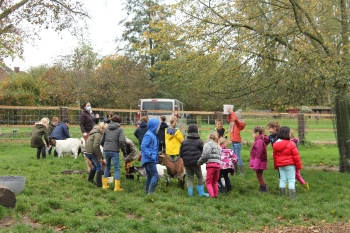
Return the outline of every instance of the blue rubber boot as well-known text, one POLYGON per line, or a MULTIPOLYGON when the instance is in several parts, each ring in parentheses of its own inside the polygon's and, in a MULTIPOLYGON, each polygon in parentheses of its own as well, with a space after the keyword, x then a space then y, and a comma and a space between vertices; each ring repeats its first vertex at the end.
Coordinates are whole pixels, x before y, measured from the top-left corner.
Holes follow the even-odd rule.
POLYGON ((188 187, 188 194, 189 196, 193 196, 193 187, 188 187))
POLYGON ((200 197, 201 196, 209 197, 209 194, 204 192, 204 185, 197 185, 197 191, 200 197))

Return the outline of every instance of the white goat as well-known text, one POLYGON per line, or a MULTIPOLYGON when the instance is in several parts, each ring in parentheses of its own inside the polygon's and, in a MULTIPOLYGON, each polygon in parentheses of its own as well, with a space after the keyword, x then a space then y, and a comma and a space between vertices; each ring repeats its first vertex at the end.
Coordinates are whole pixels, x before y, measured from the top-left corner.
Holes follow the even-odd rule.
MULTIPOLYGON (((163 178, 166 180, 166 188, 169 184, 169 178, 165 173, 166 167, 162 165, 158 164, 156 164, 156 166, 158 174, 158 179, 163 178)), ((137 178, 140 183, 140 177, 142 176, 146 176, 146 171, 145 167, 141 166, 140 167, 134 166, 134 168, 133 168, 137 174, 137 178)))
POLYGON ((81 140, 76 138, 69 138, 65 140, 56 140, 55 149, 58 154, 58 157, 63 157, 63 153, 71 153, 74 155, 75 159, 77 158, 79 153, 81 149, 81 140))
MULTIPOLYGON (((201 170, 203 177, 204 184, 206 181, 206 174, 207 176, 206 164, 202 164, 201 166, 201 170)), ((224 186, 225 186, 225 182, 224 178, 221 178, 221 181, 224 186)))

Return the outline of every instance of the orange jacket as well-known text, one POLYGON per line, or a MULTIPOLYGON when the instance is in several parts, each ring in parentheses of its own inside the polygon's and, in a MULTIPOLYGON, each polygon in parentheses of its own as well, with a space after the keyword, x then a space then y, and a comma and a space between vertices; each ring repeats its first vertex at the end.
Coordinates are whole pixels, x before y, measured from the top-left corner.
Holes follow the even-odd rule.
POLYGON ((242 131, 246 125, 245 123, 239 120, 235 113, 236 112, 232 112, 232 113, 227 115, 227 118, 228 122, 234 122, 233 132, 230 132, 230 140, 234 142, 240 142, 242 141, 240 133, 241 129, 242 131))

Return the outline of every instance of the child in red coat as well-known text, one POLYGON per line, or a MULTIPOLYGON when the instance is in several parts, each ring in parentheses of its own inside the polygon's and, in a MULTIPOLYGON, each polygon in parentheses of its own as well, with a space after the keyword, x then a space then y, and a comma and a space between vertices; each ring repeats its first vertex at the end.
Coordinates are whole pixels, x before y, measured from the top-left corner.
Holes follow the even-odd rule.
POLYGON ((256 126, 252 131, 252 135, 255 140, 254 141, 252 148, 250 152, 250 163, 249 167, 255 170, 257 179, 258 179, 260 186, 260 191, 262 192, 266 192, 266 184, 263 178, 263 171, 266 170, 267 166, 267 154, 266 145, 264 141, 264 137, 265 135, 264 130, 261 126, 256 126))
POLYGON ((302 165, 299 153, 295 143, 290 140, 290 127, 282 126, 279 131, 277 135, 278 139, 273 145, 273 149, 274 167, 279 170, 280 176, 280 183, 279 185, 280 189, 280 193, 283 197, 285 194, 286 188, 286 184, 288 181, 289 195, 292 200, 295 198, 295 178, 296 170, 300 170, 302 167, 302 165))

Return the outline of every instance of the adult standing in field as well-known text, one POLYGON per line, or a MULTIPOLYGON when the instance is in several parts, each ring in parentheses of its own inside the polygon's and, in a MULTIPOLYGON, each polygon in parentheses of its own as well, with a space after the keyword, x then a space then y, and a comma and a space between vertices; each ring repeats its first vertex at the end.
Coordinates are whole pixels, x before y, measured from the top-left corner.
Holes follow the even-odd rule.
POLYGON ((146 194, 150 194, 154 193, 158 179, 158 174, 156 166, 158 162, 158 154, 159 142, 157 136, 158 131, 160 126, 160 120, 153 118, 148 121, 148 129, 144 137, 141 145, 141 149, 143 154, 141 160, 142 166, 144 166, 146 170, 147 177, 146 178, 146 186, 145 188, 146 194))
POLYGON ((159 151, 164 151, 164 153, 166 149, 165 142, 165 131, 168 127, 168 124, 166 122, 166 117, 164 116, 160 116, 161 124, 160 123, 160 128, 157 135, 159 142, 159 151))
POLYGON ((48 135, 50 135, 59 122, 58 117, 53 117, 51 122, 49 124, 47 131, 48 131, 48 135))
POLYGON ((111 121, 104 133, 101 139, 101 144, 104 150, 104 157, 106 164, 106 168, 104 172, 104 177, 102 180, 102 184, 103 184, 102 188, 105 189, 110 188, 107 184, 109 175, 111 168, 111 164, 113 161, 114 169, 114 191, 119 191, 124 190, 120 186, 120 170, 119 151, 121 150, 123 154, 127 154, 126 152, 125 139, 125 135, 123 130, 120 125, 121 119, 119 115, 114 115, 111 119, 111 121))
POLYGON ((170 123, 170 127, 167 128, 165 135, 166 154, 169 156, 172 161, 175 161, 175 158, 179 156, 180 149, 181 143, 184 139, 184 137, 181 131, 177 127, 177 119, 175 116, 171 116, 169 121, 170 123))
MULTIPOLYGON (((244 166, 241 154, 242 142, 241 144, 242 139, 241 138, 241 132, 245 127, 246 125, 242 119, 242 110, 240 109, 235 112, 234 113, 232 108, 228 108, 227 111, 230 113, 227 115, 227 119, 230 124, 229 133, 230 131, 230 139, 232 143, 232 148, 233 152, 237 155, 238 159, 238 165, 240 172, 241 175, 245 174, 244 173, 244 166)), ((238 174, 237 164, 236 166, 235 164, 235 173, 238 174)))
POLYGON ((91 161, 92 165, 92 167, 89 173, 88 180, 89 182, 94 183, 94 178, 96 174, 96 185, 98 188, 102 187, 102 167, 101 163, 103 162, 103 155, 100 148, 100 142, 102 135, 107 127, 109 125, 102 122, 98 124, 100 125, 95 125, 91 131, 90 132, 89 138, 87 140, 85 144, 84 150, 83 152, 85 157, 91 161))
POLYGON ((38 159, 40 159, 41 152, 42 154, 42 158, 46 158, 46 149, 45 147, 49 145, 49 139, 47 131, 47 128, 49 124, 49 119, 47 118, 42 118, 39 123, 35 123, 35 126, 32 130, 31 134, 31 138, 30 147, 35 148, 37 148, 37 154, 36 152, 37 158, 38 159), (44 136, 44 140, 43 142, 43 138, 44 136), (44 142, 45 140, 45 144, 44 142))
POLYGON ((87 140, 89 136, 89 132, 91 131, 95 124, 97 124, 99 121, 99 114, 94 114, 91 109, 91 104, 88 102, 86 102, 81 105, 81 107, 82 111, 79 119, 82 135, 85 141, 87 140))
POLYGON ((109 124, 111 121, 112 116, 113 118, 114 113, 111 111, 110 110, 107 114, 106 118, 103 119, 103 121, 105 124, 109 124))
MULTIPOLYGON (((139 121, 139 125, 137 129, 134 132, 134 136, 138 139, 140 152, 140 156, 142 156, 142 153, 141 146, 143 138, 146 133, 148 128, 147 129, 148 116, 142 116, 139 121)), ((139 160, 140 162, 140 157, 139 160)))
MULTIPOLYGON (((58 117, 54 116, 56 117, 53 117, 51 122, 49 124, 48 129, 48 133, 49 134, 47 135, 51 135, 52 132, 56 126, 59 122, 58 117)), ((52 147, 53 147, 52 144, 49 150, 48 151, 49 155, 51 155, 52 147)), ((49 139, 51 145, 51 140, 50 136, 49 136, 49 139)))

